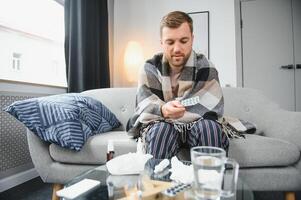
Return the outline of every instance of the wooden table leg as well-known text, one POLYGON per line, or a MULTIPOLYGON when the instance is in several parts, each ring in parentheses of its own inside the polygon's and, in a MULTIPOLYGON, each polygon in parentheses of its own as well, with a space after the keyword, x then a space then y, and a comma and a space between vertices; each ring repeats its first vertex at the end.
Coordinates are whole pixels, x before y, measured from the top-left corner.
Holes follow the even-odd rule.
POLYGON ((295 192, 285 192, 285 200, 295 200, 295 192))
POLYGON ((53 185, 52 200, 60 200, 60 198, 56 195, 56 191, 57 191, 63 188, 63 185, 62 184, 58 184, 54 183, 53 185))

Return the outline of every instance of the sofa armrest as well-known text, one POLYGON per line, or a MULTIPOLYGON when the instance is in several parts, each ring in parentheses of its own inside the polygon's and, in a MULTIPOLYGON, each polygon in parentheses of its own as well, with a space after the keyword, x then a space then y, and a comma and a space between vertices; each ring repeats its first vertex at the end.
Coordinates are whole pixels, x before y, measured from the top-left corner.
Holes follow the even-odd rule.
POLYGON ((34 135, 31 131, 27 129, 27 137, 29 149, 31 157, 32 160, 36 170, 44 182, 46 182, 48 175, 49 171, 47 169, 53 162, 52 158, 50 157, 49 150, 49 143, 42 141, 38 136, 34 135))
MULTIPOLYGON (((301 112, 295 112, 284 110, 280 108, 272 112, 266 113, 266 117, 270 120, 267 120, 266 126, 266 130, 264 130, 265 136, 269 137, 273 137, 285 140, 291 143, 296 145, 299 149, 301 155, 301 112)), ((301 173, 301 159, 299 159, 295 166, 300 173, 301 173)))
POLYGON ((298 146, 298 147, 301 152, 301 112, 294 112, 285 110, 278 108, 279 109, 269 110, 269 112, 264 112, 262 116, 260 116, 265 122, 263 126, 263 131, 265 136, 270 137, 282 139, 287 141, 298 146))
POLYGON ((32 131, 27 130, 27 138, 31 157, 36 170, 44 182, 49 183, 55 183, 64 184, 71 180, 75 176, 95 167, 91 165, 71 164, 67 164, 54 161, 51 157, 49 151, 49 143, 43 141, 38 137, 31 132, 32 131))

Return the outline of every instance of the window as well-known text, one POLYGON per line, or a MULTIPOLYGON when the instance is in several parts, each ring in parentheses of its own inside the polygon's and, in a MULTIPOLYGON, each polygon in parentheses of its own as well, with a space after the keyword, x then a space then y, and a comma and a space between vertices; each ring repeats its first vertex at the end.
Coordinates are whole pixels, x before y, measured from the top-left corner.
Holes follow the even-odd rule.
POLYGON ((16 0, 0 0, 0 79, 57 86, 66 87, 66 72, 64 52, 64 6, 53 0, 28 0, 24 1, 16 0))
POLYGON ((20 70, 20 64, 21 54, 17 53, 13 53, 12 64, 12 68, 15 70, 20 70))

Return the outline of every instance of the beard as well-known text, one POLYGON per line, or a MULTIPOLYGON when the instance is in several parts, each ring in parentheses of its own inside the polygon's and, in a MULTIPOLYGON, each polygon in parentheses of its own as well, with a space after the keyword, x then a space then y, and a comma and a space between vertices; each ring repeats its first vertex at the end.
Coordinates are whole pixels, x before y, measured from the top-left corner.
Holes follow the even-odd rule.
POLYGON ((191 52, 189 52, 186 56, 184 53, 172 54, 170 57, 166 57, 166 58, 171 66, 176 67, 183 67, 186 63, 190 56, 191 52))

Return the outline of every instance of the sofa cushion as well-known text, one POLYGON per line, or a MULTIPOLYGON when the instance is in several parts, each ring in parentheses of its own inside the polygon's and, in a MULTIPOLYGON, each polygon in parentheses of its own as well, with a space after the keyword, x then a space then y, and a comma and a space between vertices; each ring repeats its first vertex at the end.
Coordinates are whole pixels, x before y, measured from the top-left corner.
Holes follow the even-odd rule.
POLYGON ((234 158, 240 165, 240 167, 267 167, 284 166, 288 166, 293 164, 297 162, 300 158, 300 152, 297 146, 286 141, 280 139, 272 138, 256 135, 251 135, 245 134, 246 139, 230 139, 229 157, 234 158))
POLYGON ((29 129, 43 140, 48 142, 57 144, 63 147, 76 150, 80 150, 87 139, 89 137, 95 134, 109 131, 120 125, 120 123, 113 113, 100 102, 90 97, 88 97, 74 93, 70 93, 30 99, 15 102, 6 108, 5 110, 16 118, 21 122, 29 129))
POLYGON ((128 136, 126 132, 122 131, 110 131, 99 135, 95 135, 89 138, 86 142, 81 151, 76 152, 68 149, 62 148, 58 145, 52 144, 49 147, 49 151, 51 156, 55 161, 64 163, 83 164, 93 164, 97 165, 104 164, 106 160, 107 145, 109 140, 112 140, 114 145, 115 156, 121 155, 130 152, 136 152, 136 141, 129 136, 128 136))
MULTIPOLYGON (((246 135, 246 139, 231 139, 230 142, 229 157, 234 158, 239 163, 241 168, 260 167, 288 166, 297 162, 300 158, 300 152, 296 146, 283 140, 255 135, 246 135)), ((78 164, 104 164, 106 160, 107 145, 109 140, 113 140, 115 152, 115 156, 124 154, 130 152, 136 152, 136 142, 123 131, 112 131, 100 135, 96 135, 89 138, 81 151, 77 152, 62 148, 57 145, 53 144, 50 145, 49 149, 51 157, 58 162, 78 164)), ((189 151, 182 154, 181 159, 189 160, 189 151)))
MULTIPOLYGON (((296 163, 300 160, 300 152, 297 146, 286 141, 279 139, 266 137, 252 134, 253 135, 245 134, 246 139, 230 139, 230 145, 228 155, 228 157, 235 159, 239 164, 241 168, 247 168, 276 167, 291 166, 296 163)), ((183 149, 176 155, 181 159, 190 160, 189 149, 183 149)))

